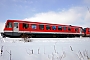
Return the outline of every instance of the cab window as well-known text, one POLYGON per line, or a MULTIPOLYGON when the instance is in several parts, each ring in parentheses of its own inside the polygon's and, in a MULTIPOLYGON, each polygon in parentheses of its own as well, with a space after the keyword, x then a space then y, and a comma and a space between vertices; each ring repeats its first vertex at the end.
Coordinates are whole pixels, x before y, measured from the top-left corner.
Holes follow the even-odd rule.
POLYGON ((14 27, 18 28, 18 23, 14 23, 14 27))
POLYGON ((37 29, 36 24, 32 24, 31 27, 32 29, 36 29, 36 27, 37 29))
POLYGON ((12 28, 12 22, 8 22, 10 23, 7 23, 6 28, 12 28))
POLYGON ((44 30, 44 25, 42 24, 40 24, 39 27, 40 30, 44 30))

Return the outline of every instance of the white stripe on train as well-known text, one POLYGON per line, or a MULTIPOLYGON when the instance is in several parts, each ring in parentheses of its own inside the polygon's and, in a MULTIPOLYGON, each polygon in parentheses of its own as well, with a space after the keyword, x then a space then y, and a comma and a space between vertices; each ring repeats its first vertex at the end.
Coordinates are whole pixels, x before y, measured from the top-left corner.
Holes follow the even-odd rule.
MULTIPOLYGON (((83 33, 75 33, 63 32, 48 32, 36 31, 16 31, 19 33, 46 33, 57 34, 85 34, 83 33)), ((6 31, 6 30, 3 32, 15 32, 13 31, 6 31)))

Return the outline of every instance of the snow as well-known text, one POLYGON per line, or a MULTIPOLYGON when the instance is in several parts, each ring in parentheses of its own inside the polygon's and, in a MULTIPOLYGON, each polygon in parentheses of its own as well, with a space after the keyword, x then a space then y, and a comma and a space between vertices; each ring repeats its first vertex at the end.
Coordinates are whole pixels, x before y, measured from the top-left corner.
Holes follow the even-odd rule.
POLYGON ((32 42, 25 42, 20 38, 4 38, 0 37, 0 50, 3 45, 3 49, 2 56, 0 54, 0 60, 10 60, 10 50, 11 52, 11 60, 86 60, 90 60, 90 59, 86 59, 88 58, 86 57, 88 56, 90 58, 90 47, 89 49, 90 45, 90 38, 31 38, 32 42))

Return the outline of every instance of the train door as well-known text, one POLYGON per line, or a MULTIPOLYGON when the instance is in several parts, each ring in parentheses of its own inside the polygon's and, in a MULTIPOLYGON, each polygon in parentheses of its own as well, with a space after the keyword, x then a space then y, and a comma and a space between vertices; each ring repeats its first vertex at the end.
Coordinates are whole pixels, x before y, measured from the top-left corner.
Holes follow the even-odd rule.
POLYGON ((82 34, 82 28, 79 28, 80 32, 80 37, 84 36, 82 34))
POLYGON ((82 33, 82 28, 79 28, 80 32, 81 35, 82 33))
POLYGON ((19 30, 19 23, 18 22, 14 22, 13 32, 14 30, 14 32, 18 32, 19 30))

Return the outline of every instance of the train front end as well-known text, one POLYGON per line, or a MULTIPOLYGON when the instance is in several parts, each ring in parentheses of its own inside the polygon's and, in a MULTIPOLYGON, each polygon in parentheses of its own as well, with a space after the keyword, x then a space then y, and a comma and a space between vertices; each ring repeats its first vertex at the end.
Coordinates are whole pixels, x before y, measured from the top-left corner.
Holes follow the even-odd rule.
POLYGON ((6 24, 5 25, 4 30, 2 31, 5 31, 1 33, 1 35, 3 38, 7 37, 11 37, 10 38, 19 36, 18 33, 19 29, 18 24, 18 22, 16 22, 13 20, 7 20, 6 24))

